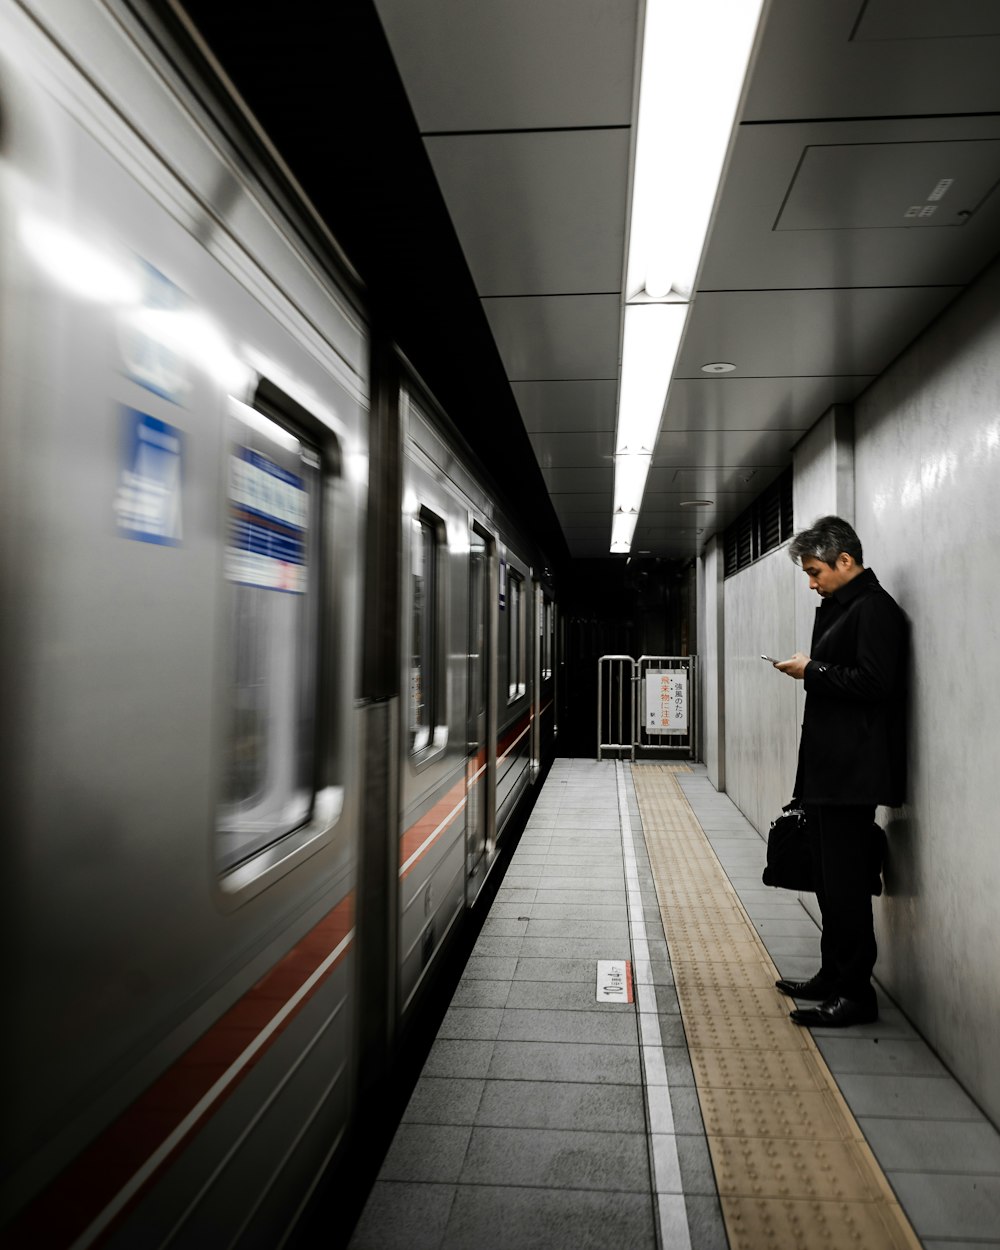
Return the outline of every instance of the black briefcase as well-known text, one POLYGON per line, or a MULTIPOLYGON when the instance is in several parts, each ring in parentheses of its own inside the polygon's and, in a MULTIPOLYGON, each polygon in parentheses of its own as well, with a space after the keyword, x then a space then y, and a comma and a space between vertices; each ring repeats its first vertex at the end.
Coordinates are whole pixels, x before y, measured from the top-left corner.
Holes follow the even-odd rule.
POLYGON ((810 852, 806 834, 805 814, 803 810, 791 804, 784 806, 781 816, 771 823, 767 843, 767 858, 762 880, 765 885, 799 891, 815 891, 815 886, 810 852))
MULTIPOLYGON (((769 886, 807 892, 815 891, 812 861, 807 838, 805 812, 790 803, 784 807, 782 813, 770 826, 767 844, 767 861, 762 876, 763 883, 769 886)), ((883 890, 882 873, 887 851, 887 840, 884 828, 873 822, 870 856, 870 892, 875 896, 880 896, 883 890)))

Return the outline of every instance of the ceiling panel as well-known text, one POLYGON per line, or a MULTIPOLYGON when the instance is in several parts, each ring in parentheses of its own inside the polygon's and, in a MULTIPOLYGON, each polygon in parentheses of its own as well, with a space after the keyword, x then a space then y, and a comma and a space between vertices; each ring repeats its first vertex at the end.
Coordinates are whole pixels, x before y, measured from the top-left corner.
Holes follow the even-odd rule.
POLYGON ((512 380, 594 378, 617 379, 620 296, 605 295, 485 299, 483 305, 508 377, 512 380))
POLYGON ((529 436, 539 462, 543 469, 561 466, 589 466, 606 458, 610 464, 614 451, 614 434, 609 433, 533 433, 529 436))
POLYGON ((659 466, 710 466, 747 462, 751 463, 780 465, 786 463, 792 447, 802 438, 803 430, 768 431, 764 430, 721 431, 705 430, 687 430, 683 431, 665 431, 658 437, 653 462, 659 466))
MULTIPOLYGON (((924 38, 928 7, 942 14, 968 8, 966 0, 954 5, 938 0, 897 0, 885 11, 889 19, 882 24, 876 1, 875 25, 857 24, 865 6, 861 0, 828 0, 815 4, 794 0, 772 0, 746 100, 744 119, 757 121, 814 117, 876 117, 913 115, 925 118, 935 114, 983 113, 1000 110, 1000 37, 924 38), (864 38, 880 26, 896 38, 864 38)), ((995 0, 983 1, 996 14, 995 0)))
POLYGON ((436 137, 424 141, 480 296, 618 292, 622 275, 630 130, 625 129, 436 137))
POLYGON ((936 229, 960 230, 983 203, 1000 178, 1000 138, 881 143, 815 144, 806 147, 775 225, 775 230, 936 229))
POLYGON ((611 492, 571 492, 556 493, 551 496, 554 507, 560 516, 586 513, 602 512, 606 509, 610 510, 612 499, 611 492))
POLYGON ((569 491, 590 493, 595 492, 611 492, 613 485, 613 468, 610 464, 585 468, 542 468, 542 474, 551 495, 569 491))
POLYGON ((748 501, 761 492, 781 471, 773 466, 744 464, 705 467, 691 466, 659 466, 654 463, 647 480, 646 497, 653 507, 653 499, 658 491, 689 491, 688 498, 716 498, 715 490, 743 495, 748 501))
POLYGON ((663 426, 663 430, 708 429, 808 429, 833 404, 852 400, 873 380, 870 375, 835 377, 745 378, 733 375, 677 380, 672 382, 663 426))
MULTIPOLYGON (((1000 140, 1000 116, 990 117, 817 122, 740 126, 732 148, 725 190, 718 203, 711 242, 698 277, 700 290, 861 286, 908 286, 967 283, 996 252, 1000 235, 1000 196, 994 191, 963 227, 952 229, 868 229, 791 231, 774 229, 786 198, 793 191, 799 165, 814 148, 883 144, 941 143, 943 153, 952 143, 1000 140)), ((899 185, 900 214, 909 206, 909 188, 899 185)), ((951 176, 942 164, 941 178, 951 176)))
POLYGON ((679 377, 698 377, 704 363, 716 361, 733 362, 737 373, 761 376, 877 374, 886 367, 940 309, 960 292, 960 287, 926 288, 859 288, 812 290, 700 292, 688 318, 686 335, 675 372, 679 377))
POLYGON ((949 0, 946 5, 939 0, 867 0, 854 34, 855 39, 947 38, 985 35, 1000 35, 1000 9, 995 0, 949 0))
POLYGON ((501 4, 461 0, 376 0, 377 7, 421 131, 447 131, 630 125, 639 0, 504 0, 501 4))
POLYGON ((555 431, 614 430, 616 418, 617 381, 608 379, 588 381, 521 381, 510 384, 527 431, 555 431))

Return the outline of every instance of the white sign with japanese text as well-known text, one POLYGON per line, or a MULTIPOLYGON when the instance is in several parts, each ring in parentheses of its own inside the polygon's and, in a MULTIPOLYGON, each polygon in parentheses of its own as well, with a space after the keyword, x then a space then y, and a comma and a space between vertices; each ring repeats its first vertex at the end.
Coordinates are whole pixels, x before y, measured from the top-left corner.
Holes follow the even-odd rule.
POLYGON ((667 670, 647 671, 645 681, 645 729, 648 734, 670 735, 675 734, 680 735, 688 733, 688 675, 687 670, 667 670))

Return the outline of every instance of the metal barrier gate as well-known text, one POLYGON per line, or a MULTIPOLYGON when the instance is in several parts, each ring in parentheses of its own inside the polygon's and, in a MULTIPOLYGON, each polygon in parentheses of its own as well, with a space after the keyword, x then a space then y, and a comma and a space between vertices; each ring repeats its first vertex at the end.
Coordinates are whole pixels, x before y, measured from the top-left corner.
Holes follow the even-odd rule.
POLYGON ((641 656, 638 660, 626 655, 607 655, 599 659, 597 714, 597 758, 628 758, 632 760, 659 755, 683 753, 687 758, 696 759, 698 725, 697 656, 641 656))

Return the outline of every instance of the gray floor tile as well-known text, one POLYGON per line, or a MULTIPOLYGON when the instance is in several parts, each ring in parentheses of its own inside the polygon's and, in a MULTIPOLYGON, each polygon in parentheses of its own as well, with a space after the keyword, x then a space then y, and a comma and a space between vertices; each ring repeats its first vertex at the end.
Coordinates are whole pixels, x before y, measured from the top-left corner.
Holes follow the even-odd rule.
POLYGON ((845 1074, 839 1078, 838 1083, 854 1115, 928 1119, 961 1120, 978 1120, 982 1115, 969 1098, 953 1080, 929 1077, 879 1076, 845 1074))
POLYGON ((764 934, 765 945, 772 956, 787 955, 810 957, 819 962, 820 938, 819 931, 814 928, 814 935, 810 937, 764 934))
POLYGON ((474 954, 469 958, 463 971, 463 978, 471 980, 475 979, 496 980, 512 979, 517 962, 517 958, 513 957, 478 956, 474 954))
POLYGON ((754 926, 767 944, 772 937, 788 938, 805 938, 811 940, 818 940, 818 931, 815 922, 805 915, 800 908, 798 917, 792 918, 755 920, 754 926))
POLYGON ((543 937, 572 938, 598 938, 621 942, 629 942, 629 926, 626 914, 626 909, 622 907, 623 918, 619 920, 599 920, 572 918, 552 919, 533 918, 527 925, 526 936, 530 938, 543 937))
POLYGON ((443 1078, 420 1076, 402 1118, 404 1122, 435 1124, 465 1125, 474 1123, 485 1083, 483 1079, 459 1078, 443 1078))
POLYGON ((446 1012, 437 1035, 438 1039, 470 1039, 493 1040, 498 1036, 504 1015, 504 1010, 491 1008, 456 1006, 452 1005, 446 1012))
MULTIPOLYGON (((855 1038, 878 1038, 884 1040, 898 1040, 913 1039, 917 1036, 913 1027, 903 1014, 896 1008, 880 1006, 879 1020, 867 1025, 858 1025, 850 1027, 850 1037, 855 1038)), ((844 1037, 844 1030, 815 1028, 811 1031, 817 1040, 825 1036, 844 1037)))
POLYGON ((663 1051, 668 1083, 672 1093, 675 1087, 691 1087, 695 1085, 693 1069, 691 1065, 687 1046, 672 1046, 664 1045, 663 1051))
POLYGON ((555 982, 577 981, 591 983, 596 987, 597 968, 595 959, 553 958, 534 957, 526 958, 522 955, 517 961, 513 979, 516 982, 521 980, 555 982))
POLYGON ((485 933, 478 938, 473 949, 473 957, 515 957, 519 954, 523 939, 519 936, 498 936, 485 933))
POLYGON ((422 1073, 423 1076, 485 1078, 491 1063, 495 1044, 491 1041, 459 1040, 434 1040, 422 1073))
POLYGON ((585 981, 513 981, 504 1006, 513 1009, 554 1010, 570 1011, 596 1011, 614 1014, 630 1010, 627 1004, 596 1002, 596 976, 585 981))
POLYGON ((537 901, 531 904, 531 919, 585 919, 614 921, 627 914, 625 900, 620 903, 608 904, 555 904, 537 901))
POLYGON ((831 1071, 838 1076, 842 1073, 894 1074, 908 1076, 948 1076, 947 1071, 927 1045, 918 1039, 891 1039, 865 1038, 843 1035, 831 1036, 817 1032, 816 1041, 831 1071))
POLYGON ((637 1045, 638 1037, 634 1011, 625 1006, 612 1013, 593 1011, 547 1009, 543 1010, 505 1010, 499 1029, 499 1039, 504 1041, 581 1042, 608 1045, 637 1045))
POLYGON ((526 1186, 532 1185, 555 1189, 573 1188, 617 1192, 647 1192, 649 1185, 648 1157, 645 1133, 624 1133, 524 1128, 474 1127, 461 1175, 462 1183, 526 1186))
POLYGON ((925 1172, 942 1171, 971 1175, 980 1174, 1000 1175, 1000 1133, 986 1121, 952 1121, 859 1117, 859 1124, 883 1168, 889 1170, 925 1172))
POLYGON ((547 1128, 621 1132, 646 1132, 643 1089, 637 1085, 593 1085, 571 1082, 549 1082, 503 1080, 486 1082, 476 1116, 476 1125, 547 1128))
POLYGON ((522 888, 514 888, 507 886, 501 886, 497 892, 496 901, 508 902, 529 903, 534 901, 536 893, 535 888, 526 889, 522 888))
POLYGON ((728 1250, 729 1244, 721 1209, 718 1198, 706 1196, 686 1195, 684 1200, 692 1250, 728 1250))
POLYGON ((669 1095, 675 1130, 676 1134, 687 1134, 704 1135, 704 1126, 697 1089, 693 1087, 678 1086, 670 1089, 669 1095))
POLYGON ((1000 1250, 1000 1240, 979 1240, 973 1241, 949 1239, 945 1240, 923 1239, 923 1250, 1000 1250))
POLYGON ((462 1126, 402 1123, 398 1129, 378 1175, 380 1180, 447 1182, 456 1182, 463 1166, 472 1130, 471 1126, 462 1126))
POLYGON ((684 1196, 693 1195, 717 1196, 717 1189, 706 1137, 702 1135, 677 1134, 676 1139, 684 1196))
POLYGON ((516 919, 520 917, 527 917, 534 904, 530 903, 509 902, 502 902, 494 901, 490 911, 490 918, 501 919, 516 919))
POLYGON ((378 1181, 374 1186, 349 1244, 349 1250, 438 1250, 442 1245, 456 1190, 454 1185, 378 1181))
POLYGON ((971 1177, 932 1173, 893 1172, 888 1176, 919 1237, 995 1238, 1000 1228, 1000 1177, 971 1177))
POLYGON ((585 1043, 513 1042, 500 1040, 493 1044, 494 1050, 487 1074, 489 1079, 513 1079, 547 1081, 578 1081, 587 1083, 636 1084, 641 1083, 638 1046, 605 1045, 585 1043))
POLYGON ((626 906, 626 894, 624 888, 612 890, 585 890, 573 891, 544 887, 539 889, 530 901, 536 901, 540 903, 577 905, 578 904, 589 904, 626 906))
POLYGON ((443 1245, 446 1250, 564 1250, 608 1250, 609 1246, 626 1247, 630 1250, 654 1250, 655 1238, 651 1198, 647 1195, 594 1193, 526 1188, 461 1185, 457 1190, 443 1245))
POLYGON ((520 937, 525 935, 529 922, 523 920, 497 917, 491 912, 484 923, 481 930, 481 935, 488 936, 520 937))
POLYGON ((505 980, 499 981, 463 979, 457 987, 451 1002, 452 1007, 476 1007, 501 1008, 506 1005, 512 982, 505 980))
POLYGON ((520 959, 585 959, 628 959, 632 957, 628 937, 609 938, 535 938, 527 937, 522 940, 520 959))

